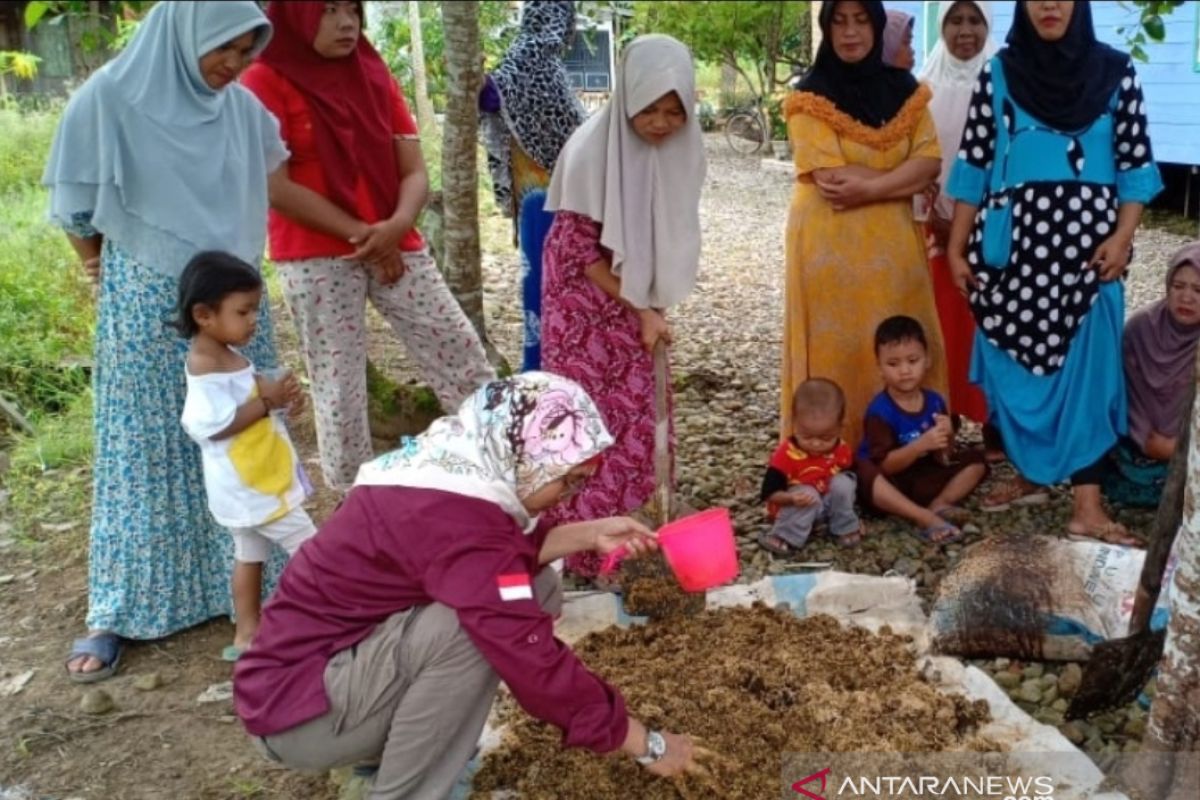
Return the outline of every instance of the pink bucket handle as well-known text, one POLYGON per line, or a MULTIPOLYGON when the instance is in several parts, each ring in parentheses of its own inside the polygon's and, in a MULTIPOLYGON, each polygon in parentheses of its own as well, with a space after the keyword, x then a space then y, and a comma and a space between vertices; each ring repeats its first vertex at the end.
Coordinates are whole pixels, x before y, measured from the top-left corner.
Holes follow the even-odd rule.
POLYGON ((599 569, 599 574, 603 576, 611 573, 619 567, 620 563, 628 554, 628 546, 623 546, 614 551, 607 556, 602 563, 599 569))

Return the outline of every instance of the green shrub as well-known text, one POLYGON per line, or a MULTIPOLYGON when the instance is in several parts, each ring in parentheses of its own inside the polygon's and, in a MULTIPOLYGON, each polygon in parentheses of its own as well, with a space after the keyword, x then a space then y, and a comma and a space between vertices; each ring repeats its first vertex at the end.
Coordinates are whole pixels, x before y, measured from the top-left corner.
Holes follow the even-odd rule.
POLYGON ((94 315, 90 286, 61 231, 46 221, 46 191, 27 186, 0 194, 0 288, 0 387, 25 413, 36 418, 40 412, 56 412, 64 409, 87 388, 89 377, 85 365, 90 357, 94 315))
POLYGON ((25 186, 37 185, 40 181, 52 139, 60 114, 59 110, 41 111, 20 111, 13 104, 0 107, 0 194, 25 186))

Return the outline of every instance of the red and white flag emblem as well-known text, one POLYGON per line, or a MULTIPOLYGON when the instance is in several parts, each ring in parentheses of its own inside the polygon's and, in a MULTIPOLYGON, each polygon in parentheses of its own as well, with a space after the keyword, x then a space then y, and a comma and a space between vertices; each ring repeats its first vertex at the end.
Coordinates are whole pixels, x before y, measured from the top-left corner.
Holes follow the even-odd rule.
POLYGON ((497 583, 501 599, 505 601, 528 599, 534 599, 529 573, 514 573, 497 576, 497 583))

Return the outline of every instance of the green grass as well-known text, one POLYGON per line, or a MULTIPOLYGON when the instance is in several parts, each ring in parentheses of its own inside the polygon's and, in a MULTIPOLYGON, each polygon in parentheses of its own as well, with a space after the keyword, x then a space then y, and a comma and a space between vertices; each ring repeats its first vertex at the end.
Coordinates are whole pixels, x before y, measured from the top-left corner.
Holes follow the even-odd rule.
POLYGON ((90 358, 94 313, 90 287, 61 231, 45 222, 46 192, 26 185, 0 194, 0 296, 0 387, 30 418, 63 410, 88 386, 88 372, 80 365, 90 358))
MULTIPOLYGON (((58 116, 55 110, 26 110, 23 114, 10 107, 0 107, 0 262, 0 390, 36 428, 32 436, 12 434, 11 468, 2 478, 11 498, 12 519, 22 542, 44 544, 47 536, 38 523, 84 520, 90 497, 90 464, 92 453, 91 395, 89 373, 95 315, 91 288, 62 232, 46 220, 48 196, 39 183, 58 116)), ((5 433, 7 420, 0 418, 0 434, 5 433)))
POLYGON ((22 437, 14 448, 12 458, 12 468, 15 473, 38 473, 89 465, 92 453, 92 392, 88 389, 73 399, 69 406, 60 414, 46 416, 39 421, 36 435, 22 437))
POLYGON ((1198 225, 1197 221, 1189 218, 1178 212, 1158 209, 1147 209, 1143 215, 1142 223, 1145 227, 1163 230, 1193 239, 1197 238, 1198 225))
POLYGON ((0 106, 0 195, 16 188, 38 184, 42 174, 53 133, 59 117, 58 110, 21 112, 14 108, 0 106))
POLYGON ((28 548, 34 549, 49 545, 64 555, 79 556, 86 550, 86 524, 67 537, 42 526, 74 522, 86 523, 91 498, 92 418, 92 396, 89 389, 77 397, 63 413, 45 417, 38 422, 36 435, 19 437, 12 452, 12 467, 3 477, 3 483, 10 493, 11 519, 19 541, 28 548))
POLYGON ((0 108, 0 243, 0 376, 0 388, 32 419, 67 408, 88 386, 87 372, 79 365, 90 357, 94 313, 90 287, 61 231, 46 221, 47 193, 38 185, 58 116, 54 111, 28 111, 22 114, 11 108, 0 108))

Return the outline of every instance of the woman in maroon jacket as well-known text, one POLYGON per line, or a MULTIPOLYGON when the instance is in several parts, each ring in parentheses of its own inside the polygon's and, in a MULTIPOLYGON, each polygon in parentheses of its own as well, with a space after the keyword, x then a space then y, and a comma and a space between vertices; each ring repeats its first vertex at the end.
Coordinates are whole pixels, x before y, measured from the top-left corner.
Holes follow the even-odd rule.
POLYGON ((587 670, 568 647, 553 636, 553 619, 562 597, 551 561, 584 550, 609 553, 624 546, 637 556, 657 547, 650 531, 630 518, 616 517, 549 528, 535 516, 570 494, 595 468, 600 452, 613 443, 595 406, 576 383, 547 373, 532 372, 484 385, 465 402, 456 416, 442 418, 401 448, 364 465, 345 503, 291 559, 263 613, 257 637, 235 668, 236 710, 261 752, 295 768, 320 770, 361 761, 380 761, 371 798, 445 798, 470 759, 501 678, 527 712, 562 729, 564 745, 605 753, 619 750, 637 758, 654 774, 668 777, 694 768, 692 743, 688 736, 650 731, 627 713, 621 693, 587 670))

